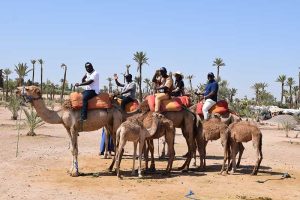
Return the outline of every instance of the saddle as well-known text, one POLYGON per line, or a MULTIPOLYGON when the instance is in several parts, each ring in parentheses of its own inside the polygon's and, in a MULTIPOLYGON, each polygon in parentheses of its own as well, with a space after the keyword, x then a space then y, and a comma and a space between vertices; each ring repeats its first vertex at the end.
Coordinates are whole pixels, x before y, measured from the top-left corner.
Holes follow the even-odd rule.
MULTIPOLYGON (((182 106, 188 107, 191 105, 191 101, 189 97, 187 96, 181 96, 179 97, 174 97, 170 99, 166 100, 163 100, 161 103, 160 111, 164 112, 169 111, 173 111, 177 112, 182 110, 183 109, 182 106)), ((148 100, 148 104, 151 112, 155 110, 155 97, 154 95, 150 95, 145 98, 148 100)))
MULTIPOLYGON (((88 101, 88 110, 95 109, 107 109, 112 107, 112 104, 111 99, 108 93, 100 93, 100 94, 94 97, 88 101)), ((74 92, 70 94, 70 97, 71 105, 73 109, 81 109, 83 104, 82 98, 82 94, 77 92, 74 92)))
MULTIPOLYGON (((137 99, 133 99, 135 100, 133 102, 129 102, 127 105, 126 103, 125 110, 128 114, 128 112, 133 112, 137 110, 138 110, 139 106, 139 103, 137 99)), ((122 100, 123 99, 118 98, 117 101, 118 105, 121 106, 122 100)))
MULTIPOLYGON (((223 100, 218 101, 214 106, 213 105, 209 111, 209 113, 215 114, 216 113, 221 114, 225 114, 223 113, 229 112, 228 104, 227 101, 223 100)), ((202 110, 203 106, 204 103, 202 101, 197 104, 196 114, 197 113, 199 115, 203 115, 203 114, 202 110)))

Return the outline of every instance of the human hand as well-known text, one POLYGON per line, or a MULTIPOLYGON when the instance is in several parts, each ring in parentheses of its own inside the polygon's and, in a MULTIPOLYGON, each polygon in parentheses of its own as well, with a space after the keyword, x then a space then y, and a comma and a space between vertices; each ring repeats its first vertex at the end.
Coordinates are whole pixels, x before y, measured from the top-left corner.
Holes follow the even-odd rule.
POLYGON ((118 78, 117 74, 114 74, 114 79, 117 80, 118 80, 118 78))
POLYGON ((75 87, 79 87, 80 85, 81 84, 77 83, 76 82, 75 87))

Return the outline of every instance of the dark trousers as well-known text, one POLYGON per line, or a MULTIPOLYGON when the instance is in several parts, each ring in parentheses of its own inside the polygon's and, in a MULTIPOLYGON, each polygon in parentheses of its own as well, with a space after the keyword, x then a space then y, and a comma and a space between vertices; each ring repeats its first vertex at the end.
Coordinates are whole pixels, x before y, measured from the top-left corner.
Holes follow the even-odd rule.
POLYGON ((126 106, 127 104, 134 101, 131 97, 119 96, 118 98, 122 99, 121 108, 124 112, 126 108, 126 106))
POLYGON ((81 120, 86 120, 87 118, 88 102, 90 99, 96 96, 97 96, 97 95, 94 90, 85 90, 85 92, 84 90, 82 94, 83 96, 83 104, 81 112, 81 120))

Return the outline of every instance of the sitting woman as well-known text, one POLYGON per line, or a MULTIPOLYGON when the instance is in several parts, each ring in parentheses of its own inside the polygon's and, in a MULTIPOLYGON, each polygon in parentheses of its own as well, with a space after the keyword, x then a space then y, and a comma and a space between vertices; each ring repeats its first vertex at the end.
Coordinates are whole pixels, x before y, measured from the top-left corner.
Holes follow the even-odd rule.
POLYGON ((180 96, 184 96, 185 92, 184 91, 184 87, 183 76, 181 72, 177 72, 174 74, 175 78, 175 89, 171 92, 171 96, 176 97, 180 96))

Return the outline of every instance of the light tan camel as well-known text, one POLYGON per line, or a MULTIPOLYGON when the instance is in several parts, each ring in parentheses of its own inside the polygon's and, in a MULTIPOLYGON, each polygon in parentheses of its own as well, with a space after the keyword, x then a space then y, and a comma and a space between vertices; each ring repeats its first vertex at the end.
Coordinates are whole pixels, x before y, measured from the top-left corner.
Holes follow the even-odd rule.
MULTIPOLYGON (((192 152, 194 152, 195 146, 195 138, 198 137, 200 138, 202 132, 202 125, 197 132, 196 133, 196 128, 197 124, 196 115, 190 111, 186 109, 182 109, 181 111, 173 112, 162 112, 161 114, 165 116, 168 119, 172 121, 175 128, 181 128, 183 136, 184 136, 188 147, 188 152, 186 160, 184 164, 180 167, 179 166, 179 170, 188 171, 189 169, 190 162, 191 160, 192 152)), ((143 121, 144 126, 147 128, 151 127, 152 121, 152 113, 149 108, 147 100, 145 100, 140 104, 144 109, 145 116, 146 116, 143 121)), ((149 150, 151 154, 151 161, 150 170, 155 170, 154 153, 154 147, 153 140, 148 139, 150 140, 147 140, 148 148, 148 149, 145 154, 146 165, 146 169, 148 169, 148 155, 147 151, 149 150)), ((196 145, 198 146, 198 150, 200 153, 200 145, 196 145)))
POLYGON ((121 125, 117 131, 117 143, 118 149, 116 158, 116 162, 117 174, 119 178, 120 176, 119 170, 121 158, 121 154, 125 145, 126 141, 134 141, 134 149, 133 164, 132 175, 136 174, 135 173, 135 163, 137 144, 139 141, 139 166, 138 173, 139 177, 142 177, 141 170, 141 158, 145 140, 149 138, 154 139, 152 138, 157 138, 161 137, 165 135, 168 143, 170 147, 170 152, 173 152, 169 160, 166 170, 168 174, 171 170, 175 154, 174 147, 175 129, 172 122, 164 117, 163 115, 157 114, 153 114, 152 124, 151 128, 147 130, 144 126, 140 116, 130 118, 121 125))
MULTIPOLYGON (((79 176, 78 157, 78 133, 80 129, 79 118, 80 120, 80 110, 68 109, 64 108, 58 111, 53 111, 48 109, 42 99, 39 88, 35 86, 29 86, 25 87, 19 87, 17 93, 18 95, 22 95, 25 99, 31 103, 36 110, 39 116, 46 122, 52 124, 62 124, 66 129, 71 140, 72 148, 71 147, 72 157, 72 163, 70 171, 70 175, 74 177, 79 176)), ((97 109, 88 111, 88 120, 84 123, 82 131, 94 131, 99 129, 105 126, 112 134, 115 143, 115 134, 117 129, 122 122, 122 113, 117 109, 113 107, 109 109, 97 109)))
POLYGON ((233 174, 236 170, 236 155, 238 150, 239 144, 240 143, 244 142, 248 142, 252 140, 254 148, 255 148, 256 152, 257 160, 251 175, 257 175, 261 162, 263 158, 262 149, 262 134, 259 128, 255 125, 249 122, 241 121, 243 122, 238 122, 230 125, 229 127, 230 133, 230 148, 232 152, 231 151, 232 167, 232 172, 233 174))

